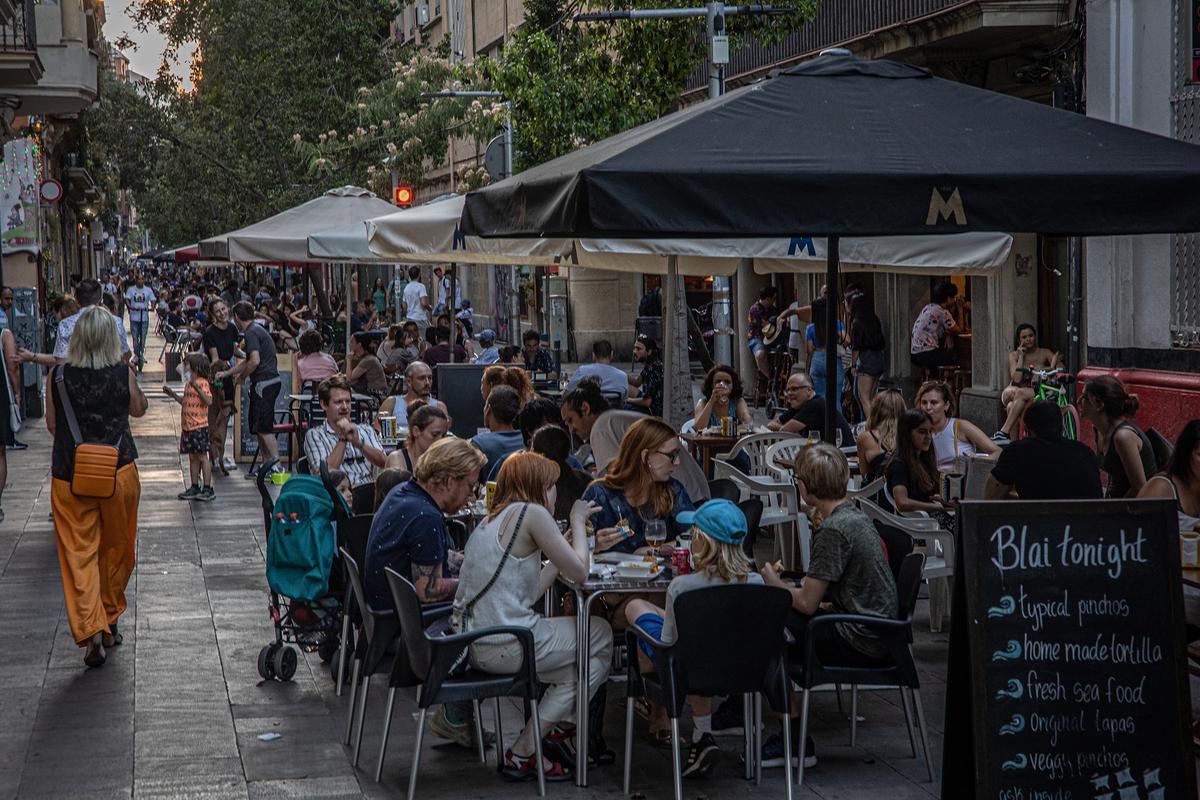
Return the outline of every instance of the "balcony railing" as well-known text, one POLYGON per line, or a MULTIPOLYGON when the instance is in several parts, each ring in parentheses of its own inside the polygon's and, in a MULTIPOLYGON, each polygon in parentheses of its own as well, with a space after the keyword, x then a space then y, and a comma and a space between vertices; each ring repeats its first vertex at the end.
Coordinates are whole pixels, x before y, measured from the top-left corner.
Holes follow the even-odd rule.
MULTIPOLYGON (((728 78, 770 68, 774 65, 887 27, 933 14, 960 5, 968 4, 974 0, 824 0, 815 18, 801 29, 778 43, 766 46, 751 45, 732 53, 725 72, 728 78)), ((707 60, 689 81, 688 92, 708 86, 707 60)))
POLYGON ((0 52, 7 53, 16 53, 21 52, 36 53, 37 47, 36 25, 35 21, 34 0, 19 0, 15 5, 15 13, 9 22, 0 26, 0 52))

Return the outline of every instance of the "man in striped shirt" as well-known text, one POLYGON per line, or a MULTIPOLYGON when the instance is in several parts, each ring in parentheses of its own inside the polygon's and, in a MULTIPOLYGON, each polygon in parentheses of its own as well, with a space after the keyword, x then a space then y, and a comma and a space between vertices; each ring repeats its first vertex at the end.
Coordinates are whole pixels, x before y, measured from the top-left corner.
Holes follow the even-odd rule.
POLYGON ((304 449, 312 472, 319 475, 320 463, 325 463, 330 471, 340 470, 346 477, 353 493, 353 513, 370 513, 374 507, 374 467, 383 468, 387 459, 378 435, 369 425, 353 423, 350 418, 352 396, 349 382, 344 375, 337 374, 319 383, 318 392, 319 400, 326 417, 325 423, 306 432, 304 449))

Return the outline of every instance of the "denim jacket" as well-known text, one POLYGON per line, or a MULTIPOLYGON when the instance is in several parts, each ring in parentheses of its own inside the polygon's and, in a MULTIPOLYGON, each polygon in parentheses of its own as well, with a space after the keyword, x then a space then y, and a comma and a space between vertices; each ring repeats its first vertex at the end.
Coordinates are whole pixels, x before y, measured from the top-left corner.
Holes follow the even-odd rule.
MULTIPOLYGON (((596 530, 614 527, 619 519, 627 519, 634 534, 631 538, 621 541, 610 549, 620 552, 632 552, 647 545, 642 531, 644 526, 641 514, 619 490, 609 488, 597 481, 589 485, 581 498, 586 501, 593 501, 602 509, 591 518, 596 530)), ((681 512, 694 510, 694 506, 686 490, 678 480, 671 478, 669 484, 674 496, 674 503, 671 511, 666 520, 668 524, 668 536, 673 537, 687 530, 688 526, 677 523, 677 517, 681 512)))

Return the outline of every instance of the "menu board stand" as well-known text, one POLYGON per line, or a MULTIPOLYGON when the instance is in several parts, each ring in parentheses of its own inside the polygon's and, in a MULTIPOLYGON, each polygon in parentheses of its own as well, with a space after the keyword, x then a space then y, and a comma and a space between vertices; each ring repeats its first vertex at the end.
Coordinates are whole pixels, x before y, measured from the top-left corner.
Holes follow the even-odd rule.
POLYGON ((1105 501, 967 502, 961 508, 949 655, 941 796, 1003 800, 1164 800, 1196 797, 1196 773, 1190 731, 1191 707, 1186 668, 1186 648, 1176 510, 1172 500, 1109 500, 1105 501))

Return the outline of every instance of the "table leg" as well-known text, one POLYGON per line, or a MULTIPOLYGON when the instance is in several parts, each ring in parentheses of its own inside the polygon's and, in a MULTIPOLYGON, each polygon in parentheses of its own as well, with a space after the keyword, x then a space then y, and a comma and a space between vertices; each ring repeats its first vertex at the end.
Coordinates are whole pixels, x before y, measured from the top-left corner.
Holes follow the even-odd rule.
POLYGON ((587 655, 584 644, 588 631, 586 600, 582 591, 574 588, 577 633, 577 690, 576 703, 576 740, 577 750, 576 785, 582 787, 586 785, 586 732, 588 712, 588 706, 585 687, 589 672, 587 655))
POLYGON ((578 671, 576 730, 576 780, 577 786, 583 787, 587 786, 587 768, 589 747, 590 707, 589 698, 590 674, 590 620, 592 604, 603 592, 594 592, 584 600, 576 589, 576 612, 582 614, 578 621, 577 657, 578 671))

